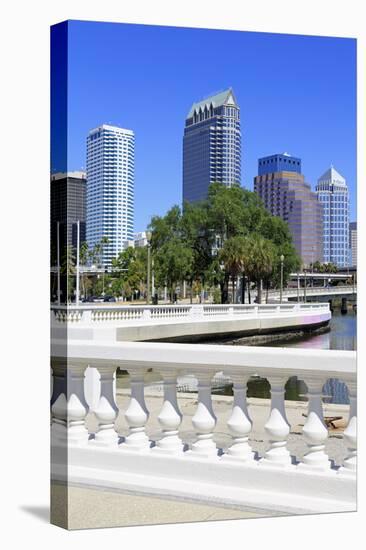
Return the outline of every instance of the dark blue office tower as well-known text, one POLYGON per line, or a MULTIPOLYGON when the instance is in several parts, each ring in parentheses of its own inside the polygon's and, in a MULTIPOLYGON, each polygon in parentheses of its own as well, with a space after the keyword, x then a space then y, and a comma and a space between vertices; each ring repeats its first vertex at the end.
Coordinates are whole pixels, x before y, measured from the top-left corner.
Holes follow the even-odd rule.
POLYGON ((241 179, 241 147, 240 110, 231 88, 193 104, 187 116, 184 133, 183 146, 183 201, 193 202, 206 199, 210 183, 219 182, 229 187, 233 185, 240 185, 241 179))

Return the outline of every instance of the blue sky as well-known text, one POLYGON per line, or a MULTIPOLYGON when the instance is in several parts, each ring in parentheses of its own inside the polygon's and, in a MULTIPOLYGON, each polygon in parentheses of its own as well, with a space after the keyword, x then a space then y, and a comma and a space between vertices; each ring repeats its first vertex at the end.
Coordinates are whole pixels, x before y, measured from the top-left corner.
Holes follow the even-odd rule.
MULTIPOLYGON (((86 135, 90 129, 102 123, 109 123, 133 129, 136 137, 135 178, 135 231, 143 230, 153 214, 163 214, 173 204, 182 202, 182 140, 185 118, 192 103, 212 93, 232 86, 241 109, 242 141, 242 185, 252 190, 258 157, 286 151, 302 158, 302 169, 308 182, 315 186, 317 178, 332 164, 347 180, 351 195, 351 220, 356 216, 356 41, 352 39, 316 37, 259 33, 73 21, 69 23, 68 133, 68 171, 86 167, 86 135)), ((53 170, 61 170, 56 155, 53 159, 53 170)))

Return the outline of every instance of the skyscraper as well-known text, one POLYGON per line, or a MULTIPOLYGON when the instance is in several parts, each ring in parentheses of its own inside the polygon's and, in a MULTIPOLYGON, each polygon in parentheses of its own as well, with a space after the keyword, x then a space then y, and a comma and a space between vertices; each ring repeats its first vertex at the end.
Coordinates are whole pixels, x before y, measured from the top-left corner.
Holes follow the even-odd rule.
MULTIPOLYGON (((51 252, 56 247, 57 239, 57 223, 59 223, 59 247, 62 252, 67 245, 76 248, 77 242, 77 222, 80 221, 80 243, 86 240, 86 172, 78 171, 63 173, 55 173, 51 175, 51 190, 50 194, 51 202, 51 252)), ((54 265, 55 257, 51 259, 54 265)))
POLYGON ((316 190, 319 200, 323 206, 324 226, 324 252, 323 261, 333 263, 340 267, 348 266, 349 219, 349 195, 346 180, 331 166, 318 180, 316 190))
POLYGON ((317 195, 311 190, 311 186, 305 182, 304 175, 301 174, 301 160, 286 153, 260 158, 258 162, 258 174, 254 179, 254 190, 262 199, 267 210, 273 215, 278 216, 288 223, 293 239, 294 245, 303 262, 304 266, 309 266, 316 261, 321 261, 323 256, 323 217, 322 206, 317 199, 317 195))
POLYGON ((356 267, 357 265, 357 222, 350 222, 349 227, 349 249, 350 253, 349 256, 349 260, 350 266, 352 266, 356 267))
POLYGON ((89 132, 87 139, 87 224, 86 233, 88 245, 91 249, 104 237, 108 238, 108 243, 103 249, 101 261, 103 265, 109 267, 113 258, 117 257, 123 246, 124 241, 133 239, 134 223, 134 146, 135 140, 133 130, 103 124, 89 132))
MULTIPOLYGON (((79 232, 80 243, 84 242, 86 238, 86 172, 78 171, 63 173, 59 172, 51 175, 51 187, 50 191, 51 207, 51 244, 50 248, 51 256, 51 267, 54 268, 67 265, 67 257, 75 257, 77 242, 77 222, 79 222, 80 234, 79 232)), ((66 302, 68 294, 69 279, 64 272, 64 270, 60 270, 58 284, 56 276, 57 271, 51 272, 51 296, 52 300, 57 298, 57 288, 59 284, 60 296, 59 297, 61 302, 66 302)))
POLYGON ((240 110, 231 88, 193 104, 186 118, 183 142, 183 201, 195 202, 207 198, 209 185, 213 182, 219 182, 229 187, 233 185, 240 185, 241 179, 241 147, 240 110))

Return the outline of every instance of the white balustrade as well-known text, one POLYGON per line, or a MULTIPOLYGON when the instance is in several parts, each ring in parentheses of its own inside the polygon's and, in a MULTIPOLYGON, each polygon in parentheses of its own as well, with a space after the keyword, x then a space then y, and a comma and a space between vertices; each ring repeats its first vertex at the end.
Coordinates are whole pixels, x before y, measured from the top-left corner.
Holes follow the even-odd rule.
POLYGON ((202 317, 228 317, 244 315, 245 316, 252 315, 256 317, 260 315, 287 313, 316 309, 325 312, 329 311, 329 303, 315 304, 307 304, 287 303, 283 304, 232 304, 228 305, 216 304, 207 305, 203 304, 179 305, 145 306, 140 305, 134 306, 106 305, 52 306, 54 313, 53 319, 60 324, 68 322, 79 325, 83 324, 108 323, 115 322, 128 323, 132 321, 141 322, 157 322, 168 319, 177 319, 191 317, 197 318, 202 317))
POLYGON ((198 381, 198 403, 196 411, 192 419, 192 423, 197 433, 197 441, 192 444, 192 453, 202 456, 213 456, 217 455, 217 449, 213 439, 213 432, 217 420, 212 407, 211 390, 211 383, 213 372, 207 372, 197 375, 198 381))
POLYGON ((285 387, 288 377, 278 376, 268 376, 267 379, 271 387, 271 408, 270 415, 264 427, 269 440, 270 446, 266 452, 262 461, 271 465, 284 467, 290 465, 292 461, 290 454, 286 446, 288 437, 290 430, 290 426, 286 417, 284 395, 285 391, 285 387))
MULTIPOLYGON (((356 440, 356 369, 354 352, 319 350, 202 345, 120 342, 113 344, 105 343, 69 342, 68 370, 61 358, 65 345, 56 343, 52 344, 55 357, 53 363, 52 429, 53 447, 69 445, 69 479, 88 484, 91 478, 103 487, 140 488, 155 495, 157 490, 172 495, 189 496, 192 492, 210 500, 214 496, 257 506, 259 496, 268 497, 274 509, 300 511, 337 511, 355 509, 356 440), (325 451, 328 432, 323 420, 322 387, 328 378, 336 378, 347 383, 350 401, 349 421, 343 437, 347 452, 340 468, 336 467, 325 451), (287 447, 290 426, 286 416, 285 383, 293 375, 306 382, 308 393, 308 414, 302 433, 295 436, 307 442, 308 450, 303 458, 295 465, 287 447), (270 443, 262 459, 256 459, 251 444, 252 416, 255 422, 256 405, 249 416, 246 396, 248 380, 254 374, 268 380, 271 387, 270 413, 263 429, 270 443), (227 423, 227 434, 233 438, 224 454, 213 441, 217 420, 212 405, 212 381, 217 374, 233 382, 232 408, 227 423), (198 382, 197 406, 191 421, 197 436, 189 449, 180 438, 184 418, 177 401, 177 377, 195 375, 198 382), (101 389, 99 402, 95 412, 99 427, 94 439, 88 437, 84 419, 88 411, 84 395, 84 372, 87 366, 95 366, 100 374, 101 389), (120 441, 114 427, 118 412, 113 390, 113 376, 117 366, 130 373, 130 401, 124 415, 130 432, 120 441), (156 417, 146 406, 144 395, 144 375, 150 367, 160 374, 163 380, 163 403, 156 417), (162 433, 150 441, 149 434, 155 433, 157 421, 162 433), (148 425, 150 413, 153 417, 148 425)), ((53 453, 54 460, 66 460, 63 453, 53 453)))
POLYGON ((233 382, 233 392, 234 396, 232 412, 227 424, 230 432, 233 437, 233 442, 224 458, 233 458, 245 461, 254 459, 254 453, 251 448, 248 441, 252 426, 252 421, 249 415, 247 407, 247 384, 251 374, 230 374, 230 377, 233 382))
POLYGON ((51 399, 51 431, 52 437, 57 438, 61 441, 67 442, 67 379, 66 366, 64 362, 60 364, 57 360, 52 366, 53 387, 53 391, 51 399))
POLYGON ((340 470, 340 474, 347 474, 356 475, 357 467, 357 382, 345 379, 348 389, 350 403, 350 407, 348 424, 344 432, 344 442, 348 450, 348 453, 344 461, 343 466, 340 470))
POLYGON ((118 409, 114 395, 114 378, 116 369, 115 365, 95 365, 100 375, 100 396, 98 404, 94 411, 95 416, 98 423, 98 430, 95 435, 94 444, 101 446, 117 445, 118 441, 118 435, 115 429, 115 424, 118 414, 118 409))
POLYGON ((158 420, 163 431, 163 435, 161 439, 157 441, 156 446, 153 450, 174 454, 180 453, 183 449, 183 445, 178 433, 179 427, 182 421, 182 415, 179 409, 177 399, 177 376, 176 372, 168 370, 161 370, 160 372, 163 377, 164 383, 164 399, 162 408, 158 416, 158 420))
POLYGON ((144 375, 147 369, 139 368, 127 369, 130 375, 131 397, 129 405, 125 413, 125 417, 130 431, 124 442, 121 446, 122 451, 125 448, 140 451, 146 450, 150 448, 150 444, 148 436, 146 435, 145 428, 149 417, 149 413, 146 407, 144 396, 144 375))
POLYGON ((308 446, 309 450, 305 455, 302 463, 298 467, 304 469, 329 470, 330 466, 330 462, 325 450, 325 444, 328 436, 328 432, 323 419, 322 396, 322 390, 326 379, 323 377, 303 377, 308 390, 308 414, 306 422, 303 428, 303 437, 308 446))
POLYGON ((64 363, 54 365, 53 369, 55 381, 54 386, 54 393, 55 397, 51 400, 52 404, 51 408, 52 420, 52 436, 61 441, 73 444, 85 444, 88 440, 88 433, 85 427, 85 420, 88 410, 88 406, 85 399, 84 390, 84 376, 86 365, 64 363))

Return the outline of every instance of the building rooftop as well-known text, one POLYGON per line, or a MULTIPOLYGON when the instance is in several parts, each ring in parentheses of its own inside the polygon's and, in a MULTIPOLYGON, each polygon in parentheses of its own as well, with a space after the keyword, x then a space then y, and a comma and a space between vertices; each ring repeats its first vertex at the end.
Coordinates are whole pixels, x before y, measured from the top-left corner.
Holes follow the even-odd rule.
POLYGON ((346 181, 344 177, 331 165, 329 169, 318 179, 318 182, 328 182, 346 186, 346 181))
POLYGON ((51 174, 51 180, 54 181, 66 178, 66 177, 70 178, 81 179, 86 179, 86 175, 85 171, 72 171, 68 172, 59 172, 51 174))
POLYGON ((102 124, 94 128, 89 131, 89 135, 99 130, 106 130, 121 131, 128 134, 133 135, 135 135, 134 134, 133 130, 124 128, 117 126, 106 124, 102 124))
POLYGON ((231 87, 227 89, 216 94, 210 96, 200 101, 193 104, 186 118, 191 118, 196 110, 197 113, 201 107, 202 111, 206 105, 208 109, 212 103, 213 108, 215 108, 224 105, 231 105, 238 106, 232 89, 231 87))

